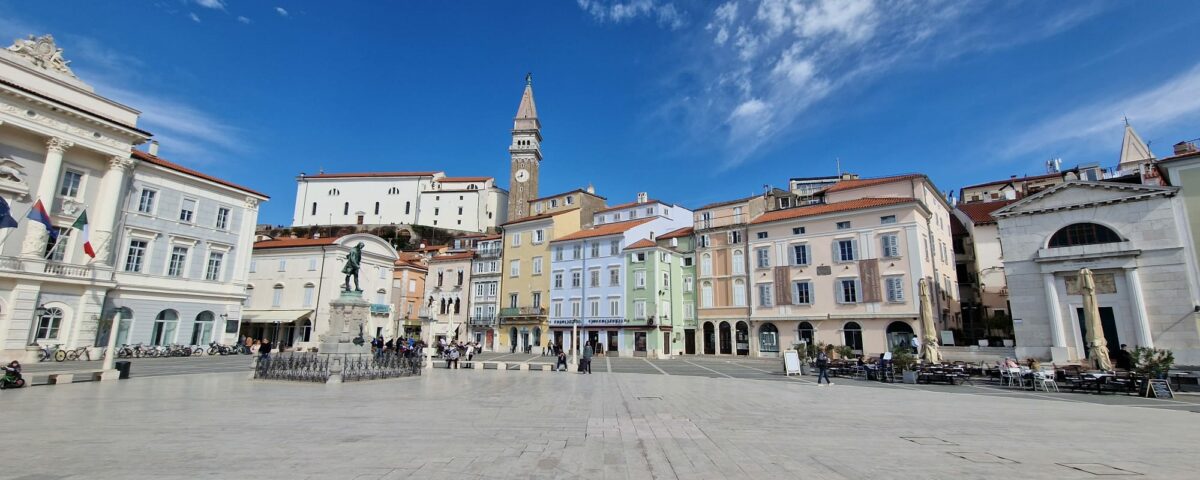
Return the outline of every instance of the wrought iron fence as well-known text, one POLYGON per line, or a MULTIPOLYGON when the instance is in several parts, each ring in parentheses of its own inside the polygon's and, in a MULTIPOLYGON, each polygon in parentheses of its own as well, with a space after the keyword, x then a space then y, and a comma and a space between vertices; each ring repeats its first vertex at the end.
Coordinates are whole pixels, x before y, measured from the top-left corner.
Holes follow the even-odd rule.
POLYGON ((343 381, 353 381, 381 379, 420 375, 424 360, 417 352, 410 356, 402 354, 332 354, 310 353, 284 353, 265 358, 258 356, 254 370, 254 379, 265 379, 325 383, 334 374, 340 373, 343 381))

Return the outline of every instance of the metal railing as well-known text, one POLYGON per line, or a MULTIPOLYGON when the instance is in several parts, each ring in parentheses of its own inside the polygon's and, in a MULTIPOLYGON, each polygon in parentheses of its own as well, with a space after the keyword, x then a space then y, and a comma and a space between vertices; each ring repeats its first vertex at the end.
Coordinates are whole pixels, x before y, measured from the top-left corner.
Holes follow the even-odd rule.
POLYGON ((490 315, 469 316, 469 325, 485 326, 495 325, 498 317, 494 314, 490 315))
POLYGON ((419 352, 411 352, 411 355, 397 354, 344 354, 292 353, 276 354, 270 357, 257 357, 254 369, 254 378, 276 380, 323 383, 340 370, 343 381, 355 381, 394 378, 420 375, 423 359, 419 352))
POLYGON ((534 316, 542 316, 546 315, 546 308, 531 306, 529 307, 509 307, 500 309, 500 317, 534 316))

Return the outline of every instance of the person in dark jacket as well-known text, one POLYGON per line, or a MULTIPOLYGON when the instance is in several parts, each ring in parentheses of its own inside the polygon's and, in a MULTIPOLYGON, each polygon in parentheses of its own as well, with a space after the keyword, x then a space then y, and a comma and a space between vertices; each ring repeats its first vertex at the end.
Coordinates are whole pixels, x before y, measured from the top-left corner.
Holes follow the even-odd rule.
POLYGON ((560 371, 567 371, 567 362, 568 362, 566 354, 560 348, 557 353, 557 361, 556 365, 555 370, 560 371))
POLYGON ((582 357, 580 367, 580 373, 584 373, 591 374, 591 363, 593 355, 593 351, 592 347, 590 343, 586 343, 582 351, 582 357))
POLYGON ((823 378, 828 385, 833 385, 828 376, 829 358, 824 351, 818 353, 816 360, 816 366, 818 369, 818 386, 821 386, 821 381, 823 378))

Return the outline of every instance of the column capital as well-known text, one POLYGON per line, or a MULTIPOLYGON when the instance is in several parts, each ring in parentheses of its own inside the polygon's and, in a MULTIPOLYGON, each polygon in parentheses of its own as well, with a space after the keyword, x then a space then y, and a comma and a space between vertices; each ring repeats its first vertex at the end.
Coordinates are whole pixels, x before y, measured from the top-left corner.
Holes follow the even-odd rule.
POLYGON ((259 203, 259 201, 256 197, 246 196, 244 202, 245 207, 252 210, 256 209, 259 203))
POLYGON ((74 142, 57 137, 52 137, 47 140, 47 148, 49 152, 54 153, 62 154, 68 149, 74 146, 74 142))
POLYGON ((110 170, 118 170, 127 171, 133 168, 134 163, 132 159, 127 156, 114 155, 110 157, 108 162, 110 170))

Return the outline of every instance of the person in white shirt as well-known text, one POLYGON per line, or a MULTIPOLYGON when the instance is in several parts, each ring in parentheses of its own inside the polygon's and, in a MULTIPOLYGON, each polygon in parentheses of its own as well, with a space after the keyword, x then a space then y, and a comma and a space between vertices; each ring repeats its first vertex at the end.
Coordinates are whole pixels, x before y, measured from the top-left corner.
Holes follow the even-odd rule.
POLYGON ((467 347, 466 352, 467 360, 468 362, 472 360, 475 349, 475 347, 474 343, 469 343, 467 347))
POLYGON ((911 346, 913 349, 913 353, 919 355, 920 351, 920 343, 919 339, 915 336, 911 337, 911 346))

